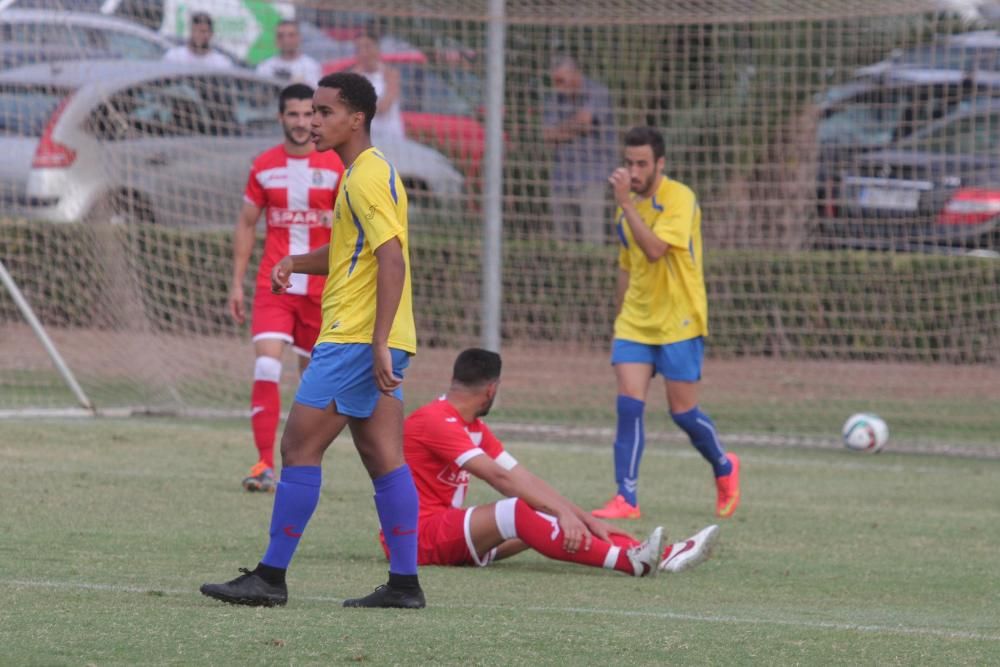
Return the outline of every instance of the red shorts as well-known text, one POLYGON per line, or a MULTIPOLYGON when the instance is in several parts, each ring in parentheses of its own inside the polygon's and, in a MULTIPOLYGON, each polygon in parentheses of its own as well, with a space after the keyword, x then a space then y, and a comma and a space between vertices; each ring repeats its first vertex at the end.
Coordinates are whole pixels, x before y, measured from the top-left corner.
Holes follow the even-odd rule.
MULTIPOLYGON (((466 517, 474 508, 448 509, 423 518, 419 521, 418 544, 418 565, 440 565, 453 566, 476 565, 485 566, 494 559, 494 549, 480 560, 474 556, 471 544, 471 537, 467 536, 466 517)), ((383 536, 380 532, 379 537, 383 550, 388 558, 389 552, 383 536)))
POLYGON ((276 295, 267 290, 257 289, 253 303, 251 332, 253 340, 276 339, 292 344, 296 352, 305 356, 309 355, 319 334, 322 323, 322 311, 319 298, 306 295, 276 295))

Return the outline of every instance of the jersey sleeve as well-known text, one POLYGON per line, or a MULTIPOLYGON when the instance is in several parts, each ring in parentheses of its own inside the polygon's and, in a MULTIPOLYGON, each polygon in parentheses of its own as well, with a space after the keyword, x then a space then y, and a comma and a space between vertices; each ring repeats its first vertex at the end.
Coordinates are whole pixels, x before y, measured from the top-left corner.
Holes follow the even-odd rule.
POLYGON ((505 469, 509 470, 517 465, 517 460, 507 452, 500 441, 484 423, 480 448, 498 464, 505 469))
POLYGON ((396 205, 399 195, 396 173, 386 162, 374 166, 364 174, 357 174, 344 186, 346 199, 356 223, 360 225, 370 246, 373 251, 391 239, 403 233, 403 227, 396 214, 396 205))
POLYGON ((697 205, 696 197, 690 189, 685 188, 676 190, 663 206, 664 210, 659 213, 652 226, 652 230, 658 238, 667 243, 673 248, 687 249, 690 242, 697 205))
POLYGON ((265 189, 259 184, 257 164, 253 164, 250 169, 243 200, 260 208, 265 208, 267 200, 265 189))

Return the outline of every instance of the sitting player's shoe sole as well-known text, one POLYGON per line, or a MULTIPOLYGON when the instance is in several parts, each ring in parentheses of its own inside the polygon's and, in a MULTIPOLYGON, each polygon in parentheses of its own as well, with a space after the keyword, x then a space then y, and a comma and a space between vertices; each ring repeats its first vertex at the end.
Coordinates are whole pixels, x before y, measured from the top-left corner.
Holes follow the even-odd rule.
POLYGON ((230 604, 271 607, 276 606, 284 606, 287 601, 287 588, 284 584, 274 585, 267 582, 259 576, 244 568, 239 568, 244 574, 228 582, 217 584, 206 583, 201 586, 199 590, 204 595, 230 604))
POLYGON ((380 585, 371 593, 365 597, 343 600, 343 606, 353 608, 386 608, 419 609, 426 607, 425 597, 421 589, 408 590, 391 588, 387 585, 380 585))
POLYGON ((666 572, 677 573, 694 567, 703 562, 710 556, 712 548, 718 536, 719 527, 713 524, 700 531, 689 539, 672 545, 670 554, 660 562, 658 569, 666 572))
POLYGON ((619 494, 610 499, 602 508, 592 510, 591 515, 602 519, 637 519, 641 517, 640 507, 631 505, 619 494))
POLYGON ((626 554, 633 568, 634 576, 640 577, 645 576, 656 576, 658 572, 658 562, 662 552, 661 545, 663 534, 663 527, 656 527, 645 541, 628 549, 626 554))

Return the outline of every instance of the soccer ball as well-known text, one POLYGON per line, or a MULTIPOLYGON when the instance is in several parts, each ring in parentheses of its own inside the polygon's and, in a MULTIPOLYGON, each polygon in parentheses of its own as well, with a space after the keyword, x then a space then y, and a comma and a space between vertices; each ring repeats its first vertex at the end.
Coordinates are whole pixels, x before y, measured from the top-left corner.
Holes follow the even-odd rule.
POLYGON ((889 432, 886 422, 875 414, 869 413, 856 413, 848 418, 844 424, 842 431, 843 445, 853 451, 875 453, 881 450, 888 440, 889 432))

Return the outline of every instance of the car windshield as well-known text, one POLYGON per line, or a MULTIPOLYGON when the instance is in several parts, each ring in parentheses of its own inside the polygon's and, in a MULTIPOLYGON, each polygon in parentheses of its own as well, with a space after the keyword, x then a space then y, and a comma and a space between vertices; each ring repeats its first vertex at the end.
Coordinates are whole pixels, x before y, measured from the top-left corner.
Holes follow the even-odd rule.
POLYGON ((983 155, 995 154, 1000 147, 1000 113, 985 113, 987 114, 968 115, 934 129, 908 143, 907 148, 925 152, 956 155, 983 155))
POLYGON ((859 93, 849 100, 832 108, 820 122, 818 131, 820 143, 828 145, 849 145, 865 147, 884 147, 898 139, 908 136, 925 123, 942 117, 959 103, 961 98, 956 87, 944 84, 897 88, 875 88, 859 93))
POLYGON ((37 85, 20 85, 0 84, 0 135, 11 136, 40 137, 46 124, 59 103, 68 95, 70 91, 37 85))

